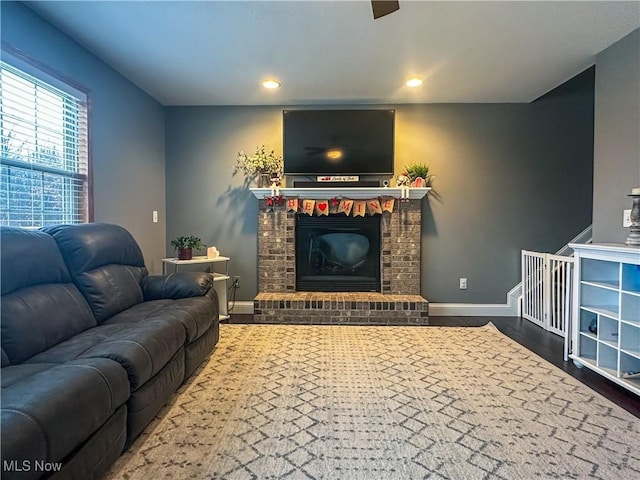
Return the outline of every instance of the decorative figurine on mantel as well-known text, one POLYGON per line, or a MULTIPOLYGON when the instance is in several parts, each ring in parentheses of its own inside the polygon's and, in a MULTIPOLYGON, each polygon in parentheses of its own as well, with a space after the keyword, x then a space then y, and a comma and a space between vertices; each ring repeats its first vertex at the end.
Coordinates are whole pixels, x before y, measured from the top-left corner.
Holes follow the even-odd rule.
POLYGON ((270 182, 271 182, 270 188, 270 192, 272 197, 279 196, 280 194, 280 188, 281 180, 279 172, 275 172, 271 174, 270 182))
POLYGON ((409 188, 411 180, 406 174, 402 174, 397 177, 396 182, 397 186, 401 188, 401 201, 409 200, 409 188))
POLYGON ((640 187, 632 188, 632 192, 628 196, 632 197, 632 208, 630 216, 631 225, 630 228, 630 232, 627 238, 625 244, 635 246, 640 246, 640 187))

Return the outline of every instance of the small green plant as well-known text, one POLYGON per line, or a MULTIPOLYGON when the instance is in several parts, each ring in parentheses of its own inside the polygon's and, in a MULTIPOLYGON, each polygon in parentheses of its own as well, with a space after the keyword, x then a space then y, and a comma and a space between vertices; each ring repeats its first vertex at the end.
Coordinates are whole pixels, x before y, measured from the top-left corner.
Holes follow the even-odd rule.
POLYGON ((170 242, 175 250, 185 249, 189 248, 198 250, 207 247, 202 242, 200 238, 193 235, 188 236, 179 236, 174 239, 170 242))
POLYGON ((404 174, 409 177, 412 181, 419 177, 426 179, 429 175, 429 168, 426 164, 416 163, 411 163, 406 166, 404 170, 404 174))
POLYGON ((405 166, 403 174, 412 182, 417 178, 420 177, 425 181, 425 186, 430 186, 434 175, 429 173, 429 166, 423 163, 414 162, 409 164, 405 166))

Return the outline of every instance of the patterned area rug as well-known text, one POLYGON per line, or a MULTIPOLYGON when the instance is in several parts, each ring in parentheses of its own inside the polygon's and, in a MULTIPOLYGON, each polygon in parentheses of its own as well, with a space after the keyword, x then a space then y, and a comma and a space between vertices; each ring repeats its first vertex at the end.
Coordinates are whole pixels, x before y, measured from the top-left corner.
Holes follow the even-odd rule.
POLYGON ((640 420, 499 332, 495 327, 396 327, 221 325, 221 339, 213 355, 113 467, 107 479, 325 479, 348 480, 443 479, 640 479, 640 420))

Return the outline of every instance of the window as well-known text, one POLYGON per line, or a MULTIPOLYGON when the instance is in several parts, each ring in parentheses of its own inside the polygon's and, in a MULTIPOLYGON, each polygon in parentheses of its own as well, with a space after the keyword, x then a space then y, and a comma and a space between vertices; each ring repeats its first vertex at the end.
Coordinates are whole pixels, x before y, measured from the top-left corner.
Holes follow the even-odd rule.
POLYGON ((63 223, 80 223, 89 221, 89 197, 87 107, 86 96, 69 86, 63 90, 61 82, 44 74, 38 76, 52 81, 46 82, 3 61, 0 68, 0 224, 24 227, 38 227, 63 223))

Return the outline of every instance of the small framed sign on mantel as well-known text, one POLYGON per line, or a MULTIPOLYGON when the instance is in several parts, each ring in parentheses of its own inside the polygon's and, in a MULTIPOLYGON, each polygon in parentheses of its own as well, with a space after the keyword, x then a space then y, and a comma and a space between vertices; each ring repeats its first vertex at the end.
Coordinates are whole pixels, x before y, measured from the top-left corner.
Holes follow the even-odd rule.
POLYGON ((317 176, 316 179, 317 182, 357 182, 360 180, 359 176, 317 176))

